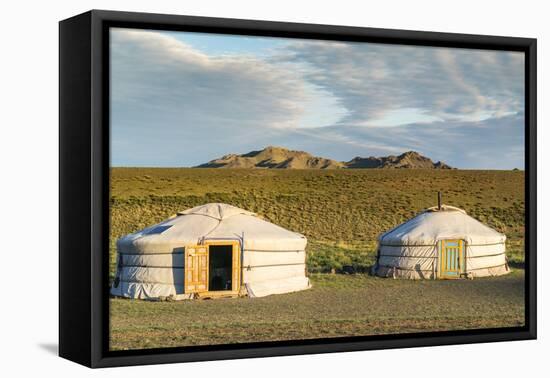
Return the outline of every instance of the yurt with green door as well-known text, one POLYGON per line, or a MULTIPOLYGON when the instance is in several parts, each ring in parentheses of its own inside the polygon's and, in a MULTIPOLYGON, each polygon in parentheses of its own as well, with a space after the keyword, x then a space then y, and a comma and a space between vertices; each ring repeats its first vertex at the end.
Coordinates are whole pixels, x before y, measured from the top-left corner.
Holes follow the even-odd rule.
POLYGON ((408 221, 382 234, 378 239, 377 260, 373 270, 376 275, 386 277, 416 279, 448 279, 469 278, 504 275, 509 272, 506 255, 506 236, 489 227, 470 216, 462 209, 451 206, 442 205, 427 209, 408 221))
POLYGON ((306 251, 307 240, 303 235, 288 230, 260 218, 254 213, 224 203, 210 203, 183 211, 160 223, 120 238, 117 242, 117 267, 111 290, 113 296, 141 299, 155 299, 170 298, 175 300, 197 298, 231 297, 238 296, 260 297, 308 289, 310 285, 306 272, 306 251))

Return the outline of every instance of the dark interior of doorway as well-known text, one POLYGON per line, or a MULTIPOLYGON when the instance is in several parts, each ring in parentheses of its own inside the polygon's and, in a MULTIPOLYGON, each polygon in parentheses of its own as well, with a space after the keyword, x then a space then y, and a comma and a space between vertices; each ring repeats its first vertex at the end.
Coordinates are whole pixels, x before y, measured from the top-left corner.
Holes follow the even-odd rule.
POLYGON ((232 288, 232 245, 211 245, 209 248, 209 291, 230 291, 232 288))

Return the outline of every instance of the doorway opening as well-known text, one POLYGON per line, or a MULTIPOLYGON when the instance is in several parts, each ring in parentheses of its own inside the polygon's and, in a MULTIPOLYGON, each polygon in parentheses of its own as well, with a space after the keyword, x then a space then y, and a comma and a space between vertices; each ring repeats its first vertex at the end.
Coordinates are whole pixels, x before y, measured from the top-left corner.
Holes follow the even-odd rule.
POLYGON ((229 244, 230 245, 209 245, 209 282, 208 291, 231 291, 233 284, 232 280, 233 266, 233 245, 229 244))

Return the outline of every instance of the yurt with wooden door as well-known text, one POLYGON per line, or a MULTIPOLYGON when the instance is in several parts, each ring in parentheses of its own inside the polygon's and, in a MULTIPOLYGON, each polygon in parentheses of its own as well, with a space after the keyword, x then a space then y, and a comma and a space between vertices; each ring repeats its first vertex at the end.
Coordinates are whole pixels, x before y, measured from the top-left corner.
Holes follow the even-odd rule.
POLYGON ((307 239, 302 235, 285 229, 262 219, 253 213, 230 205, 219 203, 211 203, 183 211, 160 223, 120 238, 117 242, 117 267, 111 290, 113 296, 141 299, 180 299, 226 297, 245 295, 253 298, 308 289, 311 285, 306 275, 306 249, 307 239))
POLYGON ((469 278, 504 275, 509 272, 505 251, 506 236, 485 225, 468 215, 464 210, 450 206, 443 205, 427 209, 415 217, 381 235, 378 240, 377 262, 373 268, 374 273, 379 276, 386 277, 417 279, 446 279, 469 278))

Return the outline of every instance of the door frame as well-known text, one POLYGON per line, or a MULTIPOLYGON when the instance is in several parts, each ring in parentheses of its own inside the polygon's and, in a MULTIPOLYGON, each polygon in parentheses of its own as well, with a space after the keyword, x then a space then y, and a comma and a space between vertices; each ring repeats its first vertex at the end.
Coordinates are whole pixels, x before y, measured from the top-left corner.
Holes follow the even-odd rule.
POLYGON ((205 294, 225 296, 229 295, 234 296, 239 294, 241 285, 241 253, 240 242, 236 240, 205 240, 204 243, 208 249, 208 253, 210 253, 209 246, 215 246, 232 245, 232 290, 214 291, 208 290, 205 294))
MULTIPOLYGON (((184 293, 193 293, 200 297, 209 297, 207 298, 221 297, 238 296, 241 289, 241 253, 240 242, 236 240, 204 240, 200 247, 206 248, 207 258, 207 269, 209 273, 209 267, 210 260, 209 256, 210 252, 210 246, 223 246, 232 245, 232 290, 214 291, 209 291, 209 274, 206 275, 206 290, 196 291, 186 291, 186 285, 184 285, 184 293)), ((186 249, 190 247, 198 247, 196 246, 188 246, 186 249)), ((187 257, 185 262, 187 265, 187 257)), ((187 268, 185 268, 185 272, 187 272, 187 268)), ((184 273, 184 281, 186 279, 184 273)))
POLYGON ((465 248, 466 242, 462 239, 442 239, 438 241, 438 266, 437 275, 438 279, 459 279, 463 277, 465 265, 465 248), (455 273, 453 273, 454 269, 450 272, 451 268, 454 266, 452 262, 447 261, 446 247, 447 243, 452 243, 457 245, 451 247, 458 247, 458 268, 455 273))

